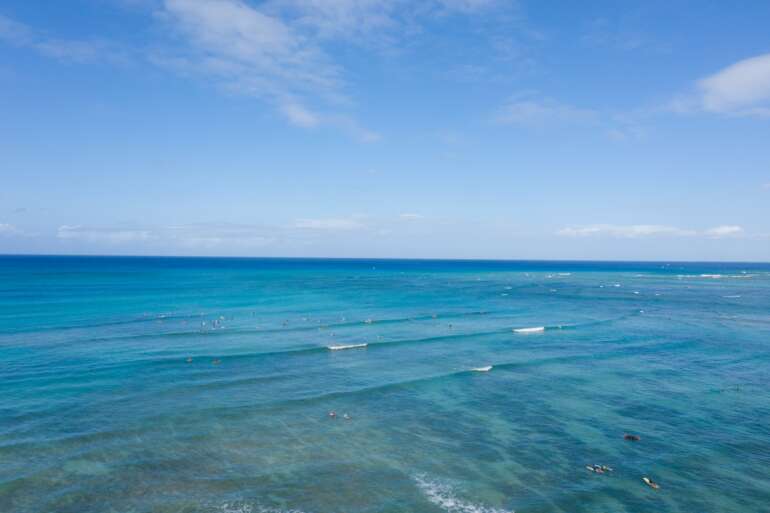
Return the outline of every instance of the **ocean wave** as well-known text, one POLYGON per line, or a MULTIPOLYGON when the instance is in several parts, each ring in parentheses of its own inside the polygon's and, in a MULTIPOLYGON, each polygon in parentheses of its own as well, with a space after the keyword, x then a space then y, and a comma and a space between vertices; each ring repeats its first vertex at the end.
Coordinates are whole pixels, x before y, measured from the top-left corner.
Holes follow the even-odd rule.
POLYGON ((733 279, 746 279, 751 278, 756 276, 756 274, 747 274, 749 273, 727 275, 723 274, 716 274, 705 273, 701 274, 681 274, 677 275, 677 279, 691 278, 714 279, 722 279, 726 278, 733 279))
POLYGON ((237 501, 239 502, 230 502, 222 504, 217 508, 216 508, 219 513, 303 513, 302 511, 294 509, 288 510, 266 507, 259 505, 253 505, 249 503, 237 501))
POLYGON ((449 513, 512 513, 514 511, 496 508, 474 503, 461 498, 457 494, 449 484, 431 478, 423 474, 414 477, 415 482, 422 493, 428 501, 449 513))
POLYGON ((542 326, 537 327, 517 328, 516 328, 512 330, 516 333, 523 333, 521 334, 534 333, 541 332, 545 331, 546 327, 542 326))
POLYGON ((336 351, 343 350, 361 348, 365 348, 369 345, 366 343, 358 343, 360 344, 337 345, 333 345, 327 346, 328 349, 332 351, 336 351))
MULTIPOLYGON (((313 332, 320 330, 338 330, 348 327, 358 327, 365 321, 356 320, 297 326, 291 327, 287 326, 268 328, 230 326, 212 330, 199 328, 168 331, 160 331, 109 336, 87 337, 63 340, 58 345, 71 345, 76 343, 109 342, 125 340, 135 340, 165 338, 184 338, 192 336, 204 336, 209 337, 242 335, 246 334, 261 335, 269 335, 277 333, 290 333, 313 332)), ((438 318, 451 319, 499 314, 508 312, 504 310, 494 311, 485 310, 453 313, 442 313, 376 320, 372 320, 372 324, 387 325, 434 320, 438 318)), ((50 330, 86 328, 96 328, 116 324, 128 324, 160 319, 151 318, 114 323, 95 324, 65 328, 54 327, 50 330)), ((163 320, 184 319, 201 320, 200 316, 166 316, 163 320)), ((49 327, 31 331, 48 331, 49 327)))
POLYGON ((487 366, 472 368, 471 371, 478 372, 486 372, 490 371, 493 367, 494 366, 490 365, 488 366, 487 366))

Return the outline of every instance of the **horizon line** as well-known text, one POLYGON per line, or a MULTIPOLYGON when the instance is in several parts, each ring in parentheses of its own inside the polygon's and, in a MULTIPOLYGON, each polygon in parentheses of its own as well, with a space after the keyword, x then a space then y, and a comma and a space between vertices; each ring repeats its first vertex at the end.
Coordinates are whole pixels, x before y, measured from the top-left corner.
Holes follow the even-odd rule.
POLYGON ((54 257, 73 258, 130 258, 205 259, 235 259, 268 260, 339 260, 356 261, 377 260, 386 261, 463 262, 504 262, 517 263, 523 262, 562 263, 592 263, 596 262, 615 263, 655 263, 678 264, 751 264, 770 265, 770 261, 702 260, 636 260, 614 259, 549 259, 535 258, 531 259, 515 258, 462 258, 440 257, 341 257, 319 256, 244 256, 222 255, 165 255, 149 254, 143 255, 121 254, 67 254, 45 253, 0 253, 0 258, 15 257, 25 257, 48 258, 54 257))

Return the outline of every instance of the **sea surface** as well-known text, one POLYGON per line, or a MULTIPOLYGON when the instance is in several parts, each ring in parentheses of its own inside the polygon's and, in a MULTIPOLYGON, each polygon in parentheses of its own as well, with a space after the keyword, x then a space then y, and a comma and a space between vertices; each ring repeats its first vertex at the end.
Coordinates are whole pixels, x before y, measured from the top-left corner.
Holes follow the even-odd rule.
POLYGON ((770 264, 154 258, 80 257, 0 257, 0 513, 210 512, 215 513, 555 513, 770 512, 770 264), (594 465, 612 467, 601 474, 585 467, 594 465), (641 480, 645 476, 660 486, 655 490, 641 480))

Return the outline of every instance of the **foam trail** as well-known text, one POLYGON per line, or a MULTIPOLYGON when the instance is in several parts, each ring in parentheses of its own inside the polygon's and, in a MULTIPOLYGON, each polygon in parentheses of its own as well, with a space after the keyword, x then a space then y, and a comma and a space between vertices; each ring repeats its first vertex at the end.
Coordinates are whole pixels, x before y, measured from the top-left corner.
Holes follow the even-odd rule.
POLYGON ((287 510, 265 507, 258 505, 254 506, 248 503, 242 502, 238 502, 224 503, 218 508, 221 513, 303 513, 302 511, 293 509, 287 510))
POLYGON ((339 345, 335 345, 327 346, 328 349, 332 351, 361 348, 365 348, 369 345, 366 343, 361 343, 361 344, 339 345))
POLYGON ((521 328, 514 329, 512 330, 516 333, 533 333, 546 331, 544 326, 539 326, 541 327, 535 327, 521 328))
POLYGON ((514 511, 488 507, 483 505, 475 504, 457 497, 452 488, 448 485, 429 478, 424 475, 417 475, 414 479, 419 489, 430 502, 449 513, 512 513, 514 511))
POLYGON ((487 372, 489 371, 494 367, 490 365, 488 366, 478 367, 476 368, 472 368, 471 371, 478 372, 487 372))

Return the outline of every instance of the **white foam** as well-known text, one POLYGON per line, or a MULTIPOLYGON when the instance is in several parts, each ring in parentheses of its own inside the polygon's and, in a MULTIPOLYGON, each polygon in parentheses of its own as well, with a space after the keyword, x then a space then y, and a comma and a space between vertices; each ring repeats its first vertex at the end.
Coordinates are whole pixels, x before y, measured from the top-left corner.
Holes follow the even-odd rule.
POLYGON ((470 502, 458 497, 449 485, 430 478, 424 475, 417 475, 414 479, 419 489, 430 502, 449 513, 513 513, 513 511, 490 507, 470 502))
POLYGON ((473 368, 472 367, 471 371, 478 372, 487 372, 489 371, 494 367, 490 365, 488 366, 473 368))
POLYGON ((349 349, 364 348, 368 346, 368 344, 366 343, 361 343, 361 344, 339 345, 335 345, 327 346, 328 349, 332 351, 345 350, 349 349))
POLYGON ((738 295, 727 295, 723 296, 723 298, 739 298, 742 296, 738 295))
POLYGON ((544 326, 539 326, 541 327, 535 327, 521 328, 513 329, 514 332, 519 333, 533 333, 546 331, 544 326))
POLYGON ((303 513, 302 511, 294 509, 288 510, 266 507, 259 505, 253 505, 246 502, 239 501, 235 502, 223 503, 219 508, 221 513, 303 513))

